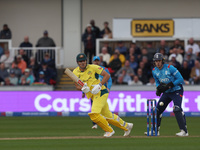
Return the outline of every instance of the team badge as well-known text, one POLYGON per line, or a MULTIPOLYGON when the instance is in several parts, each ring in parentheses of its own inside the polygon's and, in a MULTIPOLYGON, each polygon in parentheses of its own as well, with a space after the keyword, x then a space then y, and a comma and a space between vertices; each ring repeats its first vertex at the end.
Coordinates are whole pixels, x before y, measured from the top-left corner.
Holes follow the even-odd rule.
POLYGON ((88 75, 92 74, 91 70, 90 72, 89 70, 88 75))
POLYGON ((79 58, 83 58, 84 56, 85 55, 80 55, 79 58))

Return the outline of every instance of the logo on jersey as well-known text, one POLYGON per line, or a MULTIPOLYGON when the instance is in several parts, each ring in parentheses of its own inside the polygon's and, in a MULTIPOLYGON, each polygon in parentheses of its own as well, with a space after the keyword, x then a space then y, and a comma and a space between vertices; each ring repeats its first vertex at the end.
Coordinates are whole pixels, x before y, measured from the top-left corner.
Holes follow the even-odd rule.
POLYGON ((177 71, 172 74, 175 75, 179 72, 178 71, 179 70, 175 70, 177 71))
POLYGON ((88 75, 91 75, 93 73, 90 71, 89 70, 88 75))
POLYGON ((102 68, 101 67, 97 68, 101 70, 102 68))
POLYGON ((160 79, 159 81, 164 83, 168 83, 169 81, 169 79, 167 78, 163 78, 165 79, 160 79))
POLYGON ((83 82, 86 82, 90 79, 92 78, 90 76, 87 80, 83 80, 83 82))

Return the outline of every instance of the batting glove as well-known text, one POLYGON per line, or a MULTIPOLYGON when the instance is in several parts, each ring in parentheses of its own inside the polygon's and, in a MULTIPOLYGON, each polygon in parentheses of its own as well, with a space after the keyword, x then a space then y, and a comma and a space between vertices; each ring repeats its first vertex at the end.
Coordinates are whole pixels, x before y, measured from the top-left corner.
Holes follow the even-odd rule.
POLYGON ((83 91, 81 92, 87 93, 91 90, 90 89, 87 85, 87 83, 85 83, 81 90, 83 91))
POLYGON ((101 91, 102 84, 100 82, 98 85, 94 85, 94 87, 91 92, 93 94, 95 94, 99 93, 100 89, 101 91))

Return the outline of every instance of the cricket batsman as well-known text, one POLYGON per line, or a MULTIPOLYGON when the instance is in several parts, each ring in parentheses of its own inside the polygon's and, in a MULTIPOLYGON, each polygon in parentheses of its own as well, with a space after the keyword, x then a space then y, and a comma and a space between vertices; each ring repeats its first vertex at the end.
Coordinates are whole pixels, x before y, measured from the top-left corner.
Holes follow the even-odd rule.
POLYGON ((111 124, 123 130, 124 130, 124 136, 129 136, 133 127, 133 123, 128 123, 123 120, 118 116, 110 111, 109 108, 107 101, 108 95, 108 91, 106 87, 103 85, 109 80, 110 76, 103 68, 97 65, 91 64, 87 64, 87 58, 85 54, 81 53, 77 55, 76 59, 78 66, 78 67, 73 70, 73 73, 82 80, 85 84, 82 88, 77 84, 75 83, 77 90, 80 90, 85 93, 88 99, 92 98, 93 102, 91 110, 91 113, 88 113, 90 119, 94 122, 105 131, 104 137, 111 137, 115 132, 111 126, 108 124, 111 124), (102 81, 99 80, 99 75, 103 76, 103 77, 102 81))
POLYGON ((157 52, 154 56, 153 61, 155 68, 153 68, 152 73, 154 78, 156 82, 157 89, 156 94, 157 96, 161 96, 158 103, 157 104, 156 109, 157 107, 157 118, 158 136, 159 134, 162 114, 170 102, 173 101, 174 104, 173 109, 180 131, 181 132, 176 133, 177 136, 189 136, 186 124, 186 119, 183 111, 181 105, 182 105, 183 89, 182 83, 184 82, 183 78, 179 71, 173 66, 172 65, 164 64, 164 58, 162 54, 157 52))
MULTIPOLYGON (((109 70, 105 67, 104 66, 100 66, 100 57, 98 56, 94 56, 93 59, 93 64, 98 65, 104 69, 108 74, 109 72, 109 76, 110 75, 109 70)), ((112 80, 111 75, 110 78, 109 77, 108 82, 107 81, 104 85, 107 89, 109 93, 112 85, 112 80)), ((96 123, 92 122, 93 124, 92 129, 97 129, 98 127, 96 123)), ((98 78, 101 82, 103 78, 103 77, 104 76, 99 75, 99 78, 98 78)), ((82 98, 85 97, 85 93, 82 93, 82 98)), ((91 105, 93 101, 91 99, 91 105)))

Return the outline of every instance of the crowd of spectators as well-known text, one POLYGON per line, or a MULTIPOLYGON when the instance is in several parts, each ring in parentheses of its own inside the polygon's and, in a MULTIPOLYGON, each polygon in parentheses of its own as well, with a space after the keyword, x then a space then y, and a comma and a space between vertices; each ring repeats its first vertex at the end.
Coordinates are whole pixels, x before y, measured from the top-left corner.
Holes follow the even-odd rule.
MULTIPOLYGON (((176 39, 173 46, 169 47, 167 46, 167 42, 163 40, 160 41, 159 47, 152 47, 152 42, 147 42, 146 47, 137 47, 135 42, 130 45, 135 45, 135 47, 131 46, 123 49, 123 50, 118 46, 115 48, 114 53, 111 57, 115 55, 115 61, 117 60, 121 62, 121 66, 116 69, 116 65, 112 66, 112 59, 106 64, 110 71, 111 71, 111 75, 114 83, 118 84, 137 85, 155 85, 155 81, 152 77, 152 73, 151 72, 154 66, 152 61, 153 55, 157 52, 164 54, 165 62, 174 66, 179 70, 182 75, 184 79, 184 84, 200 84, 200 53, 199 44, 195 43, 193 38, 189 38, 186 48, 180 44, 180 40, 176 39), (125 65, 122 64, 125 62, 125 65), (124 55, 122 56, 119 55, 124 55)), ((121 45, 121 42, 118 43, 121 45)))
MULTIPOLYGON (((100 57, 101 65, 107 67, 111 75, 114 84, 137 85, 155 85, 155 81, 151 72, 154 66, 152 60, 153 56, 156 52, 163 53, 165 60, 165 62, 177 68, 183 76, 185 84, 200 84, 200 50, 199 45, 195 42, 193 38, 190 38, 186 47, 184 47, 179 39, 174 40, 173 46, 169 46, 168 42, 164 40, 160 41, 159 45, 155 47, 151 41, 147 42, 145 46, 138 46, 136 42, 131 42, 128 46, 122 41, 118 41, 116 47, 112 49, 109 45, 109 42, 104 42, 100 50, 100 57)), ((0 45, 0 81, 1 85, 43 85, 50 84, 55 85, 57 76, 54 56, 56 52, 47 50, 45 52, 39 49, 34 57, 31 50, 19 49, 17 56, 11 56, 9 49, 3 49, 0 45), (42 58, 40 61, 36 60, 36 56, 42 58)), ((102 30, 96 25, 94 20, 91 20, 89 24, 86 27, 82 35, 82 39, 84 46, 84 53, 89 57, 89 63, 92 63, 92 57, 96 55, 96 39, 99 38, 108 39, 112 38, 112 32, 107 21, 103 23, 104 27, 102 30)), ((53 39, 48 36, 48 31, 43 31, 43 37, 39 38, 36 47, 55 47, 56 45, 53 40, 53 39)), ((3 24, 3 28, 0 32, 0 39, 12 39, 12 33, 7 24, 3 24)), ((31 47, 34 45, 29 42, 29 37, 25 36, 23 42, 19 44, 19 47, 31 47)))
MULTIPOLYGON (((158 52, 164 54, 165 62, 176 67, 182 75, 184 79, 184 84, 200 84, 200 50, 199 45, 195 42, 193 38, 190 38, 186 47, 184 47, 179 39, 174 40, 171 46, 166 40, 161 40, 158 46, 154 46, 151 41, 146 42, 145 46, 138 46, 136 42, 133 42, 127 46, 123 41, 118 41, 116 45, 113 49, 109 46, 109 42, 104 42, 100 50, 100 54, 99 54, 101 61, 101 65, 107 67, 111 75, 114 84, 137 85, 155 85, 155 81, 152 75, 153 64, 152 59, 155 53, 158 52)), ((95 52, 95 44, 96 38, 103 38, 105 39, 112 38, 112 31, 110 30, 108 22, 104 22, 104 29, 100 31, 99 27, 95 26, 94 20, 91 20, 90 24, 87 25, 85 32, 82 37, 82 40, 84 44, 85 53, 87 56, 90 52, 89 60, 92 60, 92 55, 96 55, 95 52), (93 40, 84 38, 88 33, 88 27, 93 40), (87 50, 88 46, 89 48, 92 40, 93 42, 93 49, 87 50)))
MULTIPOLYGON (((25 49, 23 48, 33 47, 33 44, 29 42, 29 37, 25 35, 24 40, 24 41, 19 44, 20 48, 15 56, 11 56, 9 49, 3 49, 0 45, 0 84, 1 86, 5 86, 28 85, 55 85, 56 83, 57 74, 55 62, 55 52, 51 50, 38 50, 35 55, 36 56, 33 55, 32 50, 25 49), (36 57, 41 57, 40 61, 36 60, 36 57)), ((37 42, 36 47, 55 47, 56 45, 53 40, 53 39, 48 36, 48 32, 46 29, 43 33, 43 37, 39 38, 37 42)), ((2 29, 0 33, 0 39, 11 39, 12 37, 12 33, 7 24, 4 24, 2 29)))

